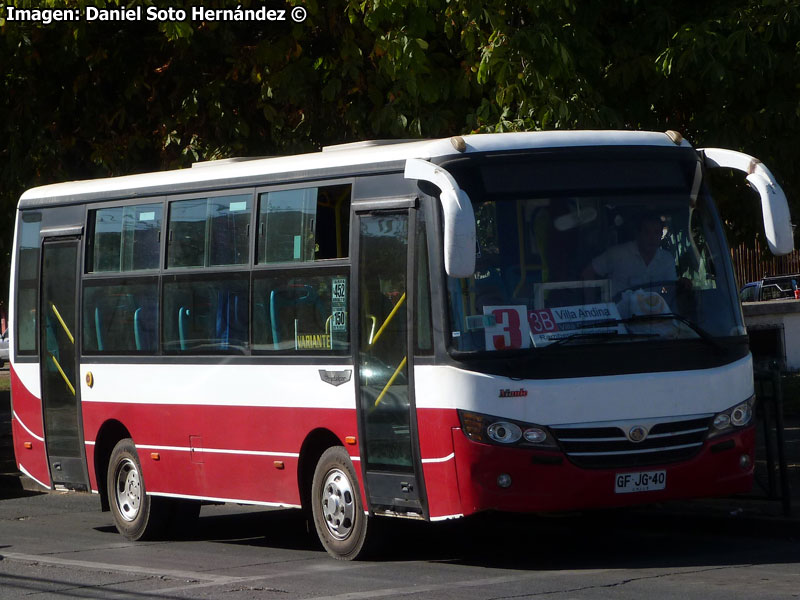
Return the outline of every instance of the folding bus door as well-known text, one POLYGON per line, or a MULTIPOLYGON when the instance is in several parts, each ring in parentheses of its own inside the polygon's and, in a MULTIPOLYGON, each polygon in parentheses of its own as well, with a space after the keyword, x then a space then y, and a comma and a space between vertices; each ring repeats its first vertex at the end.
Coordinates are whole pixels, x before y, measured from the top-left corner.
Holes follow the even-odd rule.
POLYGON ((421 489, 422 480, 413 391, 413 349, 409 332, 414 330, 410 325, 412 292, 409 288, 409 248, 414 248, 413 240, 409 241, 409 232, 414 232, 413 221, 415 209, 357 212, 358 240, 358 258, 356 305, 351 313, 357 315, 355 347, 357 371, 356 380, 361 433, 361 456, 367 496, 372 510, 424 513, 424 495, 421 489))
POLYGON ((43 407, 45 439, 51 478, 54 486, 84 490, 88 488, 81 422, 78 376, 79 369, 78 360, 78 263, 80 252, 80 239, 44 239, 42 251, 39 339, 41 374, 41 390, 43 407))

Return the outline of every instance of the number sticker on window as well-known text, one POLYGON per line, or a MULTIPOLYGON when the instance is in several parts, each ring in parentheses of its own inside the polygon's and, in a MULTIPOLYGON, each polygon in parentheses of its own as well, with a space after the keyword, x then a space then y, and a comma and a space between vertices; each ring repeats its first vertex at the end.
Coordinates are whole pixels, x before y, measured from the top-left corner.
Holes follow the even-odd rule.
POLYGON ((526 306, 522 305, 512 306, 484 306, 484 315, 494 316, 495 324, 484 328, 486 348, 490 350, 499 350, 529 348, 531 343, 531 327, 528 319, 526 306))
POLYGON ((334 304, 346 304, 347 286, 347 280, 342 278, 337 278, 332 280, 332 296, 334 304))
POLYGON ((347 313, 347 278, 334 278, 332 281, 332 311, 331 330, 339 332, 347 331, 347 321, 346 317, 347 313))

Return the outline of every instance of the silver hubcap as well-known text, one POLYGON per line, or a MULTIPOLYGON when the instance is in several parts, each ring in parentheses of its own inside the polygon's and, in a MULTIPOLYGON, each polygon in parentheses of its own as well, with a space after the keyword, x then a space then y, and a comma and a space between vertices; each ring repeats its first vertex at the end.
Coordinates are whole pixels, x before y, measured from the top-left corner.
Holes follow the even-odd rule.
POLYGON ((333 537, 339 540, 344 540, 349 536, 353 528, 356 508, 351 484, 345 473, 338 469, 331 469, 326 476, 321 499, 322 511, 328 530, 333 537))
POLYGON ((132 521, 137 517, 141 504, 141 480, 136 466, 132 460, 128 459, 124 459, 117 468, 115 480, 116 500, 116 504, 123 519, 127 521, 132 521))

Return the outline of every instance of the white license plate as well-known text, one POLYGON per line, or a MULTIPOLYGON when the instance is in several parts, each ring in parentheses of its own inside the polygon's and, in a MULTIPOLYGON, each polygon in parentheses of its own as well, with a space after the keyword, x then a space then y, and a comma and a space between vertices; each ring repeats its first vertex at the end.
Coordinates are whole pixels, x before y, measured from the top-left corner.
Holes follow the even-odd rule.
POLYGON ((651 471, 628 473, 620 473, 616 474, 615 485, 615 493, 631 493, 662 490, 666 488, 666 471, 662 470, 651 471))

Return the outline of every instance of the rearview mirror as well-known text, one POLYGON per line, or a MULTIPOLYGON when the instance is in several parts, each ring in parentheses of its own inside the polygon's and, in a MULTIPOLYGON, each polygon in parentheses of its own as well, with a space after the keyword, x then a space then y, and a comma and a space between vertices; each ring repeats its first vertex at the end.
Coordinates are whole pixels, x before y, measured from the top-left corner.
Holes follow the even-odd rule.
POLYGON ((443 237, 445 270, 448 275, 455 278, 471 277, 475 270, 476 224, 471 201, 466 192, 462 190, 449 172, 442 168, 427 161, 419 159, 407 159, 404 174, 405 178, 431 182, 440 189, 440 201, 443 209, 444 233, 443 237))
POLYGON ((716 168, 725 167, 735 169, 747 173, 746 178, 751 187, 758 192, 761 200, 765 234, 771 252, 776 255, 783 255, 791 253, 794 249, 793 232, 788 204, 785 194, 769 170, 758 159, 743 153, 729 150, 713 148, 699 149, 708 168, 716 168))

